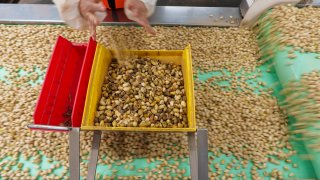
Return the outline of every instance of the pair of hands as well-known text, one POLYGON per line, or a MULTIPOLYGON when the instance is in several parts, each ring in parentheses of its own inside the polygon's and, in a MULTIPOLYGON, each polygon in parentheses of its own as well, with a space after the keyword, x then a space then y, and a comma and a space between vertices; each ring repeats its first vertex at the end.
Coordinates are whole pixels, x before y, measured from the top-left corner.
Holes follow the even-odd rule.
MULTIPOLYGON (((106 10, 104 6, 102 4, 100 0, 80 0, 79 7, 80 12, 83 17, 85 18, 88 23, 90 32, 94 39, 96 36, 96 28, 99 24, 99 20, 97 18, 95 14, 97 12, 105 12, 106 10)), ((147 18, 147 15, 148 11, 146 7, 142 1, 138 0, 125 0, 125 8, 127 8, 127 10, 131 11, 132 16, 131 18, 133 19, 139 24, 144 27, 147 32, 151 34, 155 35, 155 31, 151 26, 147 18)))

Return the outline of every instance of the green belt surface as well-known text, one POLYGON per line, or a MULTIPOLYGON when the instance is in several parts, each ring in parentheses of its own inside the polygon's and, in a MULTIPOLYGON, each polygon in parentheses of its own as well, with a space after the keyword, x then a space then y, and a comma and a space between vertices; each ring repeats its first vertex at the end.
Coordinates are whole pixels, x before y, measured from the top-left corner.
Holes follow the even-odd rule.
MULTIPOLYGON (((318 58, 316 57, 320 55, 316 53, 302 53, 298 51, 293 52, 297 55, 297 57, 293 59, 288 58, 288 51, 293 48, 290 47, 286 47, 283 51, 278 51, 275 55, 273 59, 272 59, 274 63, 274 67, 279 80, 283 86, 287 83, 291 81, 301 80, 300 79, 301 75, 308 73, 315 70, 320 70, 320 59, 316 59, 318 58)), ((306 148, 307 153, 311 155, 311 161, 314 169, 319 180, 320 176, 320 153, 314 151, 306 146, 310 143, 308 141, 304 141, 306 148)), ((311 127, 309 130, 312 131, 311 127)))

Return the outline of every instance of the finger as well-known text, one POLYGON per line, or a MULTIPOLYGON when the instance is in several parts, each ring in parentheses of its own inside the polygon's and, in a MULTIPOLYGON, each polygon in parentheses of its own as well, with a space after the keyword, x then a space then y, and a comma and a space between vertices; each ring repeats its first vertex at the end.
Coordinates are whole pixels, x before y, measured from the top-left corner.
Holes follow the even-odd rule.
POLYGON ((96 40, 96 26, 92 23, 89 22, 89 26, 90 36, 94 39, 92 40, 96 40))
POLYGON ((96 37, 96 32, 97 20, 95 16, 91 13, 87 13, 87 19, 88 17, 87 21, 89 26, 90 35, 95 41, 96 37))
POLYGON ((96 41, 96 32, 95 29, 92 33, 91 38, 92 36, 92 39, 96 41))
POLYGON ((137 18, 141 17, 140 16, 139 11, 136 9, 129 9, 130 12, 131 10, 131 16, 137 18))
POLYGON ((105 12, 106 10, 106 8, 100 3, 91 3, 89 7, 87 8, 92 12, 98 12, 96 11, 101 12, 105 12))
POLYGON ((146 18, 139 17, 135 17, 135 19, 134 20, 140 25, 144 27, 148 25, 149 24, 146 18))
POLYGON ((155 30, 151 25, 148 25, 144 27, 147 33, 151 34, 152 35, 156 35, 156 31, 155 30))
POLYGON ((97 18, 93 13, 89 12, 88 12, 85 17, 88 22, 89 20, 89 22, 94 24, 95 26, 99 25, 99 22, 97 18))
POLYGON ((148 33, 154 35, 156 35, 156 32, 155 31, 149 23, 150 22, 146 19, 148 18, 136 18, 136 22, 139 24, 144 27, 147 32, 148 33))
MULTIPOLYGON (((127 9, 130 11, 133 17, 142 17, 146 16, 147 12, 146 12, 145 8, 141 7, 138 6, 140 5, 135 5, 129 4, 131 5, 128 5, 127 9)), ((144 6, 144 4, 141 5, 144 6)))

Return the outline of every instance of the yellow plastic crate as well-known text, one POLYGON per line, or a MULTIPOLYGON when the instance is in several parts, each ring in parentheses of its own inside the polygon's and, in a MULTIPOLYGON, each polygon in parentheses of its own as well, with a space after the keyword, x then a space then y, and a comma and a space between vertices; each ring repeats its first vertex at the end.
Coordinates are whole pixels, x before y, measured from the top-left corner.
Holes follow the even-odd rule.
POLYGON ((108 70, 112 58, 114 54, 114 51, 107 49, 99 43, 97 47, 91 72, 90 77, 86 98, 84 110, 81 127, 82 130, 93 130, 116 131, 142 131, 165 132, 195 132, 196 130, 195 109, 194 92, 193 73, 192 68, 191 49, 189 45, 183 50, 133 50, 123 51, 122 53, 133 55, 140 57, 148 57, 152 58, 157 59, 164 63, 172 63, 183 66, 182 67, 184 82, 184 86, 187 98, 187 110, 188 128, 162 128, 140 127, 116 127, 94 126, 94 121, 95 113, 99 104, 104 78, 108 70))

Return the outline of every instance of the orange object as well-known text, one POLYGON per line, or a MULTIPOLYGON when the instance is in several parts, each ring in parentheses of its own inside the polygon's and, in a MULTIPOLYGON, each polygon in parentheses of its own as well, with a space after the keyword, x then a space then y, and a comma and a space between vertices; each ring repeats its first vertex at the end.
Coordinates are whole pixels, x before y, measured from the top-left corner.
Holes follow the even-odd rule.
POLYGON ((116 9, 123 9, 124 7, 124 0, 102 0, 103 3, 106 8, 109 9, 115 10, 116 9))

